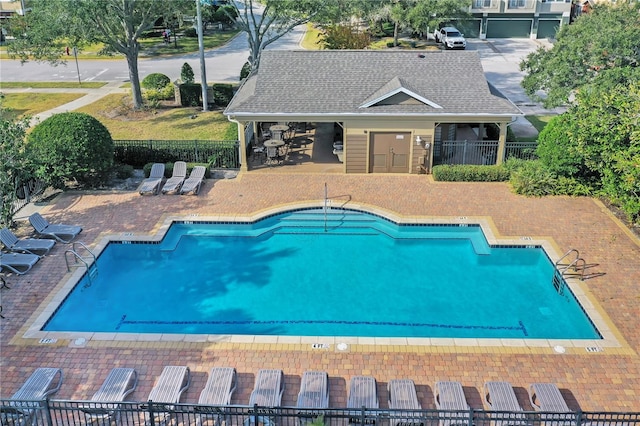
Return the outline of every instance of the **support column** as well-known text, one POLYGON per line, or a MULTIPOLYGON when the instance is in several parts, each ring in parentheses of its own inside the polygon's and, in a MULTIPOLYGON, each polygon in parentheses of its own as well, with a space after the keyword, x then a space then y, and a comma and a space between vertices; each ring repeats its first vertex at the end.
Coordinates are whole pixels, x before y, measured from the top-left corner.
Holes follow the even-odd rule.
POLYGON ((507 123, 503 122, 499 124, 500 131, 499 135, 497 155, 496 161, 496 165, 499 165, 503 163, 505 158, 506 145, 507 123))
POLYGON ((238 131, 240 156, 240 163, 241 161, 240 170, 242 172, 247 172, 248 170, 247 148, 246 139, 246 134, 245 129, 246 123, 239 121, 237 123, 238 127, 238 131))

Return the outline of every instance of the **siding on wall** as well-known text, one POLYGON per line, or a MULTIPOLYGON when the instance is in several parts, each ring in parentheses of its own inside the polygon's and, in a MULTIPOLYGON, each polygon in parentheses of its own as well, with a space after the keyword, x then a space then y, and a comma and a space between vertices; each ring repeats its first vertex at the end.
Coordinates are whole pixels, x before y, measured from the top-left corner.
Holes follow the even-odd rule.
POLYGON ((346 173, 367 173, 367 157, 368 135, 364 134, 361 135, 347 134, 346 137, 345 147, 347 151, 345 153, 346 173))

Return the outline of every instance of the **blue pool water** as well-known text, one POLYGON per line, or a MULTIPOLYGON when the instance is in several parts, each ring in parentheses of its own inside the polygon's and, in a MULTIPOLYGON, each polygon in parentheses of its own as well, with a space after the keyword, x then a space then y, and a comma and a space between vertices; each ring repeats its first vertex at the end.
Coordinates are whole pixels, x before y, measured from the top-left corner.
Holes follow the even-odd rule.
POLYGON ((398 225, 380 217, 360 212, 331 210, 326 222, 322 210, 304 210, 276 215, 255 223, 237 224, 174 223, 160 244, 111 242, 97 259, 98 275, 91 280, 85 275, 44 327, 48 331, 339 336, 592 339, 601 337, 567 287, 560 295, 552 283, 554 267, 540 247, 489 247, 480 226, 398 225))

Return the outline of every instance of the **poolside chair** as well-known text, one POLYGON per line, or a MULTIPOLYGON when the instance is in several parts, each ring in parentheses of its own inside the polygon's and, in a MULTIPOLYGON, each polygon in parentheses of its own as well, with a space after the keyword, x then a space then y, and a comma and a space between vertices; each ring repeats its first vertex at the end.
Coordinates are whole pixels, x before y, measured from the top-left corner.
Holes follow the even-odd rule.
POLYGON ((14 253, 0 253, 0 271, 5 268, 18 275, 26 274, 38 261, 40 257, 34 254, 14 253))
POLYGON ((223 406, 230 405, 232 395, 236 389, 237 375, 235 368, 227 367, 215 367, 210 370, 208 379, 203 390, 201 392, 198 402, 199 406, 194 407, 194 411, 198 414, 197 425, 200 425, 207 417, 213 417, 217 425, 221 425, 221 420, 225 418, 224 411, 219 407, 205 407, 208 406, 223 406))
POLYGON ((111 424, 112 417, 118 424, 120 416, 119 404, 116 402, 122 402, 131 393, 135 390, 138 380, 138 376, 136 370, 132 368, 113 368, 108 375, 97 392, 90 399, 91 403, 81 406, 80 409, 84 412, 87 423, 111 424))
MULTIPOLYGON (((155 385, 152 389, 148 397, 148 401, 154 403, 153 410, 153 424, 164 424, 171 419, 173 404, 179 403, 182 393, 190 386, 190 371, 189 367, 183 366, 165 366, 155 385)), ((147 424, 151 424, 151 419, 147 418, 147 424)), ((143 406, 146 409, 150 408, 147 404, 143 406)))
POLYGON ((68 243, 76 237, 82 230, 80 226, 57 224, 51 224, 37 212, 29 216, 29 222, 37 233, 42 236, 50 237, 62 243, 68 243))
POLYGON ((182 161, 175 161, 173 168, 172 177, 168 179, 163 186, 161 191, 163 194, 172 193, 177 194, 186 178, 187 170, 187 166, 186 162, 182 161))
POLYGON ((181 195, 192 193, 195 195, 197 195, 204 180, 206 169, 204 166, 195 166, 191 172, 189 177, 184 182, 180 191, 181 195))
POLYGON ((539 419, 547 425, 567 425, 575 423, 575 415, 571 412, 557 386, 553 383, 534 383, 529 386, 529 397, 531 405, 534 410, 544 412, 539 419))
POLYGON ((512 386, 509 382, 497 381, 484 382, 484 388, 483 392, 484 400, 489 410, 496 411, 502 411, 506 413, 500 413, 492 414, 493 422, 495 426, 512 425, 520 425, 527 424, 525 415, 518 412, 524 412, 518 401, 512 386))
POLYGON ((138 189, 139 195, 146 195, 148 194, 157 195, 161 184, 164 177, 164 173, 165 165, 162 163, 154 163, 152 166, 149 177, 143 180, 138 189))
POLYGON ((462 386, 459 382, 449 381, 439 381, 435 383, 434 392, 435 407, 439 410, 448 411, 439 414, 440 420, 440 426, 469 425, 469 412, 470 408, 466 400, 462 386), (461 411, 467 411, 465 414, 461 411), (460 411, 460 413, 455 412, 460 411))
POLYGON ((63 377, 61 369, 55 368, 37 368, 25 382, 18 391, 11 396, 10 401, 0 408, 0 417, 3 425, 12 422, 15 424, 27 424, 32 421, 36 421, 35 417, 41 405, 37 401, 42 401, 59 390, 63 381, 63 377))
MULTIPOLYGON (((355 376, 351 378, 349 389, 347 404, 347 408, 360 410, 364 407, 371 409, 375 409, 379 408, 379 403, 377 391, 377 384, 375 378, 368 376, 355 376)), ((375 424, 375 418, 362 418, 361 412, 350 412, 349 423, 352 424, 360 423, 369 424, 375 424)))
MULTIPOLYGON (((421 406, 418 400, 414 382, 409 379, 395 379, 388 382, 388 386, 389 408, 397 410, 421 410, 421 406)), ((417 426, 424 425, 424 421, 422 421, 417 413, 408 412, 406 413, 401 413, 403 417, 390 419, 392 424, 398 426, 417 426)))
POLYGON ((55 244, 55 240, 29 238, 19 239, 7 228, 3 228, 0 232, 0 240, 8 250, 15 252, 28 253, 43 256, 48 253, 55 244))
POLYGON ((303 374, 297 399, 296 408, 329 408, 329 402, 328 374, 322 371, 306 371, 303 374))
MULTIPOLYGON (((250 395, 249 403, 250 407, 256 405, 264 407, 276 407, 281 405, 282 396, 284 391, 284 375, 282 370, 276 369, 261 369, 256 376, 254 387, 250 395)), ((244 426, 258 425, 261 426, 270 426, 275 423, 274 419, 267 415, 261 410, 259 416, 257 413, 246 418, 243 423, 244 426)))

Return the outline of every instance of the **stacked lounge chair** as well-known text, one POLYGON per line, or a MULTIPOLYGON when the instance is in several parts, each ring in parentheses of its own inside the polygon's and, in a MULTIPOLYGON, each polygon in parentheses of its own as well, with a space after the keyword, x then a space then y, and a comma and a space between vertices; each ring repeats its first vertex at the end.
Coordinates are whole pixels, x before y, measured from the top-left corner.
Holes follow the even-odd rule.
POLYGON ((13 252, 28 253, 43 256, 47 254, 55 244, 55 240, 29 238, 19 239, 7 228, 3 228, 0 232, 0 240, 7 249, 13 252))
POLYGON ((40 257, 34 254, 14 253, 0 253, 0 272, 2 269, 6 269, 18 275, 26 274, 38 261, 40 257))
POLYGON ((18 391, 11 396, 10 400, 15 400, 15 402, 11 401, 0 408, 0 418, 3 424, 28 424, 32 421, 36 423, 34 416, 38 413, 40 405, 38 401, 44 400, 59 390, 63 381, 62 371, 57 368, 37 368, 25 382, 18 391))
POLYGON ((189 367, 183 366, 165 366, 155 385, 152 389, 147 399, 153 403, 158 404, 153 407, 154 413, 153 423, 149 418, 146 424, 165 424, 171 420, 172 410, 172 404, 179 403, 182 394, 190 386, 190 371, 189 367), (163 408, 167 410, 163 412, 163 408))
MULTIPOLYGON (((459 382, 449 381, 439 381, 435 383, 434 392, 435 405, 438 410, 457 411, 466 411, 470 410, 462 386, 459 382)), ((468 425, 468 413, 440 413, 440 426, 451 426, 455 425, 464 426, 468 425)))
POLYGON ((62 243, 68 243, 76 237, 82 230, 81 226, 58 224, 51 224, 37 212, 29 216, 29 221, 36 232, 39 235, 52 238, 62 243))
POLYGON ((495 426, 517 425, 527 424, 526 418, 524 414, 520 414, 523 410, 518 401, 512 386, 509 382, 497 381, 489 381, 484 384, 483 396, 488 408, 493 411, 502 411, 510 413, 501 413, 493 415, 494 420, 493 422, 495 426))
POLYGON ((117 425, 119 423, 120 413, 118 402, 124 401, 127 395, 133 392, 136 388, 138 379, 137 372, 132 368, 113 368, 108 375, 97 392, 92 397, 90 401, 96 403, 83 405, 81 409, 84 413, 88 424, 95 423, 110 424, 114 417, 117 425))
POLYGON ((159 191, 164 175, 165 165, 162 163, 154 163, 152 166, 149 177, 143 180, 138 189, 139 195, 157 195, 159 191))
POLYGON ((192 193, 195 195, 197 195, 204 180, 206 169, 204 166, 195 166, 192 170, 188 178, 184 182, 181 188, 180 193, 182 195, 192 193))
POLYGON ((214 417, 216 425, 220 425, 225 416, 223 410, 218 406, 223 406, 230 405, 232 396, 236 388, 237 378, 237 374, 235 368, 225 367, 215 367, 210 370, 208 379, 203 390, 201 392, 198 402, 199 406, 194 409, 198 414, 197 424, 200 425, 207 417, 214 417))
POLYGON ((181 187, 186 178, 187 170, 187 166, 186 162, 182 161, 176 161, 173 166, 173 170, 172 175, 165 183, 162 188, 161 193, 166 194, 171 193, 178 194, 181 187))

